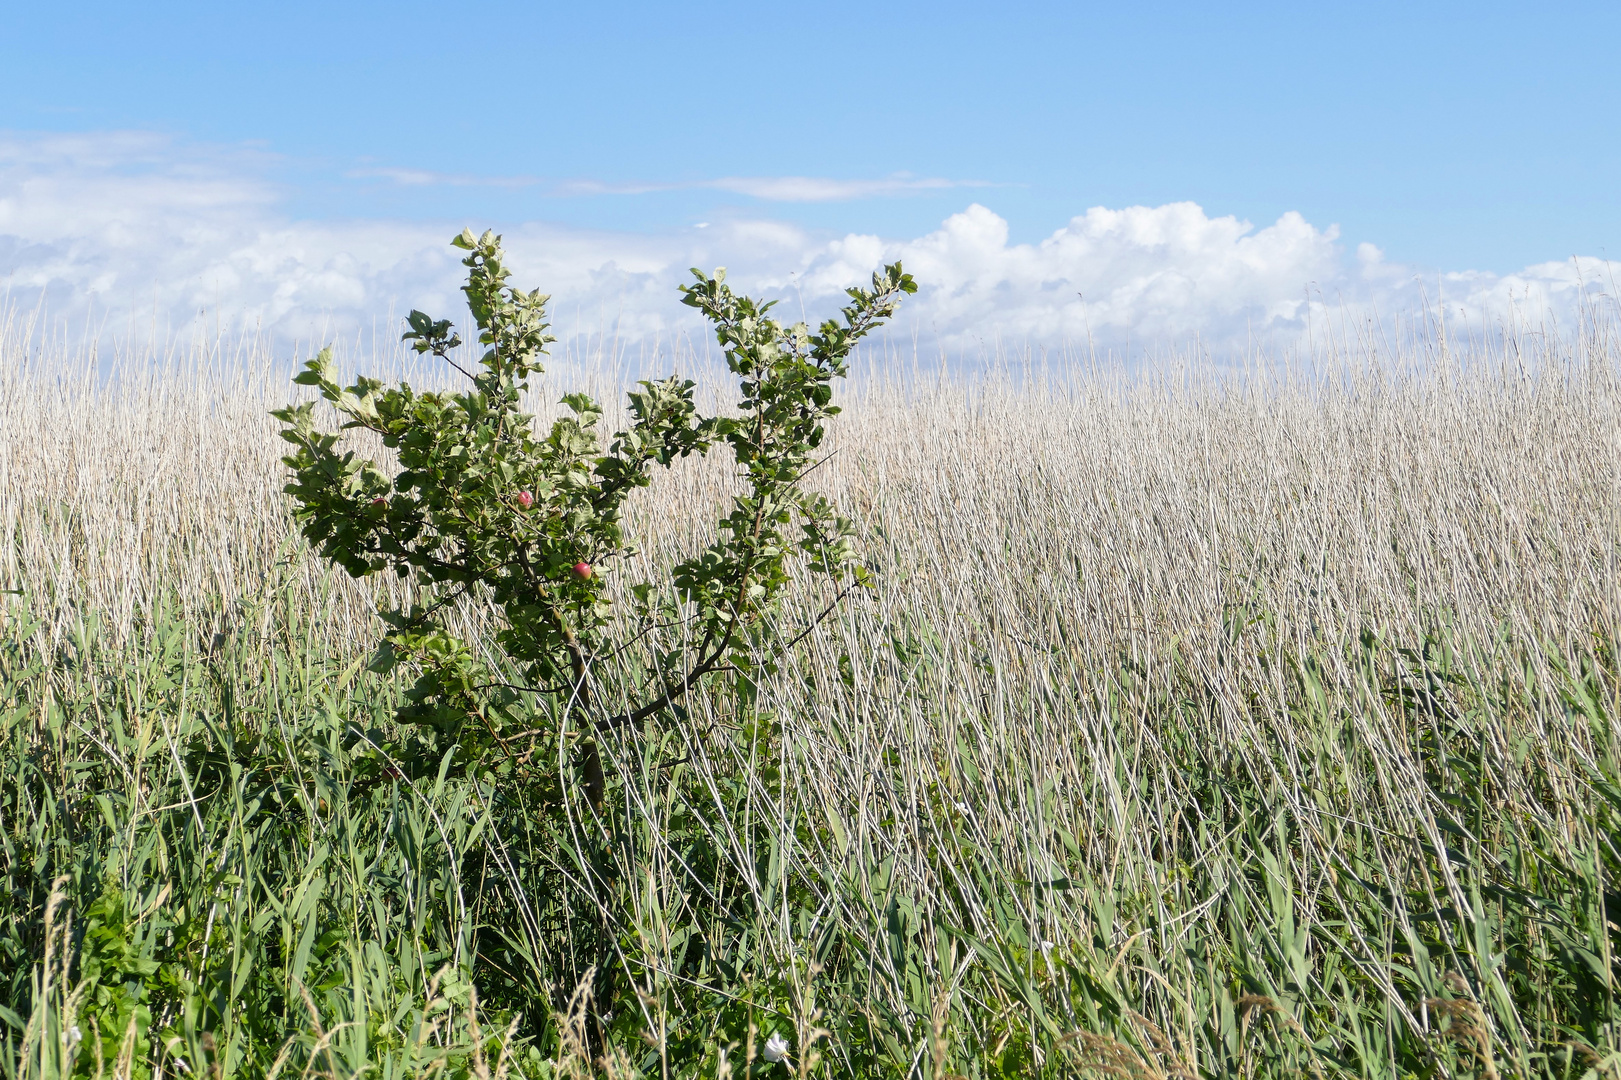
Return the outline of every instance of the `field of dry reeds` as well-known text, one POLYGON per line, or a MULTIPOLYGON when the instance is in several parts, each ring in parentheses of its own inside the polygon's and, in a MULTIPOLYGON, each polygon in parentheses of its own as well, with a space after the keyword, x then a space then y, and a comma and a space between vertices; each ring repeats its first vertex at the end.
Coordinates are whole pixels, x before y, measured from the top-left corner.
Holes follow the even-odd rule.
MULTIPOLYGON (((494 1075, 1168 1076, 1621 1076, 1621 660, 1621 335, 1599 319, 1566 332, 1456 342, 1428 334, 1347 340, 1286 363, 1010 364, 967 372, 875 352, 858 366, 815 483, 857 519, 877 584, 813 630, 760 691, 773 723, 733 726, 724 699, 700 697, 652 738, 632 733, 606 747, 622 797, 598 814, 563 782, 568 835, 545 834, 495 788, 429 771, 380 782, 357 765, 356 743, 387 740, 398 687, 360 665, 377 638, 376 583, 334 576, 295 535, 271 409, 292 398, 290 358, 227 348, 118 360, 0 338, 0 738, 0 1013, 7 1077, 198 1071, 494 1075), (620 971, 612 1015, 569 1012, 590 963, 620 971), (770 1034, 792 1047, 785 1065, 759 1057, 770 1034)), ((721 462, 691 461, 638 497, 631 523, 652 576, 707 539, 733 482, 721 462)), ((556 365, 535 410, 584 383, 612 401, 623 372, 584 360, 556 365)))

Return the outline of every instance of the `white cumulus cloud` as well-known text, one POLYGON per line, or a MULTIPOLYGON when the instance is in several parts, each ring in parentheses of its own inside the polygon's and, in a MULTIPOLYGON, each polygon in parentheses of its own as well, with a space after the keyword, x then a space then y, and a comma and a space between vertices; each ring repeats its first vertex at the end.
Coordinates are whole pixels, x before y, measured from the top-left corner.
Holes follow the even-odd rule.
POLYGON ((1338 274, 1336 229, 1317 230, 1293 212, 1260 231, 1232 217, 1209 218, 1195 203, 1178 203, 1157 207, 1093 208, 1037 244, 1009 244, 1007 221, 978 203, 946 220, 937 231, 910 241, 886 242, 872 236, 851 236, 828 244, 813 257, 805 279, 815 292, 831 292, 877 262, 901 258, 916 277, 930 284, 917 314, 945 337, 976 335, 1016 341, 1083 341, 1091 334, 1181 338, 1197 333, 1225 335, 1244 318, 1263 328, 1299 321, 1309 284, 1338 274))
MULTIPOLYGON (((1490 324, 1503 319, 1573 321, 1582 304, 1612 294, 1618 266, 1591 258, 1533 266, 1508 276, 1468 271, 1420 276, 1363 242, 1348 256, 1333 225, 1320 227, 1291 212, 1261 227, 1184 202, 1153 207, 1091 208, 1037 243, 1014 243, 1005 219, 976 202, 924 235, 911 238, 817 232, 772 217, 738 218, 656 233, 610 232, 535 221, 502 225, 518 283, 552 293, 558 329, 644 342, 703 332, 674 290, 692 267, 727 266, 736 286, 781 297, 785 314, 818 319, 881 264, 901 258, 923 286, 891 333, 957 354, 1007 347, 1131 349, 1184 345, 1196 336, 1215 352, 1252 342, 1288 346, 1323 314, 1386 316, 1444 305, 1447 317, 1490 324)), ((461 312, 459 258, 446 241, 470 222, 298 219, 285 209, 288 193, 270 179, 271 156, 259 150, 191 144, 144 132, 92 135, 0 135, 0 288, 14 306, 40 304, 55 317, 83 318, 111 330, 155 321, 163 332, 182 328, 203 312, 210 321, 258 328, 276 338, 340 338, 417 307, 454 318, 461 312)), ((777 200, 859 197, 880 190, 857 185, 947 185, 904 177, 857 182, 788 177, 704 183, 777 200)), ((401 183, 476 183, 477 177, 400 174, 401 183)))

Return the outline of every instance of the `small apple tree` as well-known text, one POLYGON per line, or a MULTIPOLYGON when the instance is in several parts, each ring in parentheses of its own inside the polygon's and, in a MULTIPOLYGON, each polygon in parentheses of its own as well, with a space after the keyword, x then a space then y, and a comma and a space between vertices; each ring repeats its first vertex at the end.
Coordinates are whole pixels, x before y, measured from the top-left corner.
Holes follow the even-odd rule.
POLYGON ((520 406, 549 344, 545 296, 510 287, 499 236, 465 231, 451 242, 468 253, 466 295, 484 353, 471 371, 452 356, 462 342, 449 323, 412 310, 404 340, 458 368, 472 384, 460 393, 423 392, 361 376, 347 388, 336 382, 330 349, 308 362, 294 382, 316 387, 350 427, 374 432, 399 460, 394 474, 342 447, 342 434, 317 428, 314 401, 274 411, 295 451, 284 459, 295 475, 288 486, 303 533, 325 557, 357 577, 391 570, 419 585, 409 606, 383 613, 387 628, 372 668, 383 671, 404 663, 417 675, 398 717, 434 730, 441 747, 456 743, 465 763, 527 770, 535 750, 565 722, 586 736, 587 771, 601 777, 590 735, 655 719, 707 676, 747 678, 791 643, 772 616, 796 560, 831 583, 837 597, 866 578, 852 548, 852 524, 801 485, 834 414, 832 381, 846 374, 849 351, 917 287, 898 262, 873 275, 870 289, 852 288, 841 320, 785 326, 767 316, 772 305, 734 294, 720 269, 680 291, 711 323, 743 393, 737 417, 700 417, 689 380, 644 381, 628 394, 631 424, 601 447, 599 406, 582 393, 562 397, 570 412, 542 436, 520 406), (627 495, 650 483, 651 468, 723 443, 731 448, 744 488, 720 522, 719 540, 674 568, 672 599, 643 582, 626 591, 634 610, 615 612, 606 581, 629 550, 621 519, 627 495), (649 648, 629 706, 599 700, 597 669, 657 627, 685 647, 649 648), (493 667, 447 628, 445 616, 463 596, 492 603, 501 617, 495 640, 506 663, 493 667))

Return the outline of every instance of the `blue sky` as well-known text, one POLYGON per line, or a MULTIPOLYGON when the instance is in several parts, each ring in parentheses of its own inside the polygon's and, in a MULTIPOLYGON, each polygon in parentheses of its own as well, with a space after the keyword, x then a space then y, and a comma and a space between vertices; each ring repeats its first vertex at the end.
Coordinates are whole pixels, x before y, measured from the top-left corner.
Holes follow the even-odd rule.
MULTIPOLYGON (((1261 231, 1292 211, 1332 244, 1346 266, 1363 243, 1411 276, 1458 273, 1499 277, 1574 256, 1614 258, 1621 248, 1621 83, 1614 64, 1621 5, 1369 4, 738 4, 117 4, 89 2, 70 7, 8 3, 0 130, 10 134, 10 173, 0 150, 0 196, 53 184, 53 198, 81 183, 86 199, 123 179, 240 181, 237 202, 266 221, 314 229, 324 222, 463 223, 570 236, 681 237, 701 226, 771 222, 818 243, 852 234, 918 241, 976 203, 1006 225, 1006 246, 1037 244, 1089 209, 1196 204, 1210 220, 1232 217, 1261 231), (153 139, 142 152, 114 160, 94 145, 119 133, 153 139), (37 147, 83 137, 45 166, 37 147)), ((14 290, 52 238, 38 225, 7 227, 0 217, 0 277, 12 270, 14 290)))

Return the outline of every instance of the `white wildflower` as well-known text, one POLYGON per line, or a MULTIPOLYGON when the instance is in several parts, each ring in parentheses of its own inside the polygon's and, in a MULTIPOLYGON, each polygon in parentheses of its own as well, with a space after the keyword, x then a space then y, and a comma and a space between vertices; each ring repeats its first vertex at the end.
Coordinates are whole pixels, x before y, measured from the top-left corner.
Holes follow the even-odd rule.
POLYGON ((67 1047, 70 1052, 79 1044, 83 1037, 82 1032, 78 1025, 74 1024, 67 1029, 61 1036, 67 1047))
POLYGON ((763 1050, 763 1056, 766 1061, 772 1063, 781 1061, 787 1056, 789 1045, 786 1039, 780 1034, 773 1034, 767 1041, 763 1050))

